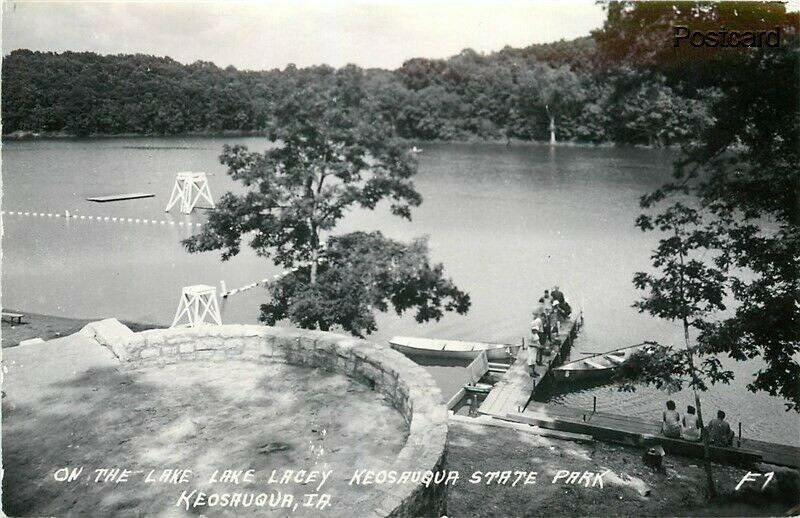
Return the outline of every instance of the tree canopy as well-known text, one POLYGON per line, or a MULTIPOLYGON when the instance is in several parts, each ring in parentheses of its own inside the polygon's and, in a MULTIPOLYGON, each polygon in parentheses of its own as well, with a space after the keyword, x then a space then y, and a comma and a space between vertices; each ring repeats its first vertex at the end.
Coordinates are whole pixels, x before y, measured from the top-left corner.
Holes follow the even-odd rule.
POLYGON ((244 146, 225 147, 220 161, 228 167, 228 174, 247 188, 246 194, 225 193, 216 206, 202 232, 183 242, 190 252, 221 250, 223 261, 239 253, 244 238, 257 254, 296 271, 270 286, 271 300, 262 306, 261 320, 273 324, 285 318, 302 327, 327 330, 336 325, 360 337, 377 329, 373 311, 386 311, 391 307, 399 314, 416 307, 416 319, 421 322, 441 318, 445 310, 466 313, 470 305, 469 296, 444 277, 443 266, 429 264, 426 242, 422 239, 407 245, 374 233, 357 232, 341 235, 331 234, 350 208, 375 209, 383 202, 394 215, 410 220, 411 209, 422 202, 411 180, 417 168, 412 152, 395 136, 392 122, 372 116, 373 103, 364 96, 364 75, 357 67, 347 67, 337 71, 327 70, 313 80, 298 77, 294 90, 275 109, 268 136, 275 146, 262 153, 248 151, 244 146))
MULTIPOLYGON (((508 47, 487 55, 468 49, 447 59, 413 58, 394 71, 344 67, 361 75, 361 93, 371 105, 374 118, 390 122, 399 137, 422 140, 548 140, 553 122, 559 141, 668 145, 686 141, 696 134, 694 123, 703 122, 702 109, 708 104, 703 93, 665 90, 658 76, 620 60, 612 67, 600 67, 603 49, 590 37, 519 48, 508 47), (671 128, 654 136, 662 127, 671 128)), ((91 53, 66 52, 61 54, 15 50, 3 58, 2 118, 4 135, 32 133, 86 135, 144 134, 153 135, 236 132, 266 133, 280 115, 276 112, 296 90, 297 84, 323 83, 337 71, 325 65, 303 68, 289 65, 282 70, 242 71, 205 62, 184 65, 166 57, 139 55, 102 56, 91 53)))
MULTIPOLYGON (((669 389, 680 387, 684 379, 694 390, 707 390, 707 383, 728 382, 733 374, 723 369, 719 358, 725 355, 738 361, 759 358, 762 363, 747 388, 783 398, 788 410, 800 411, 800 365, 797 360, 800 349, 800 175, 800 107, 799 88, 800 52, 796 29, 789 27, 779 48, 752 49, 723 57, 728 66, 723 76, 685 74, 666 78, 678 87, 707 88, 716 90, 708 110, 709 123, 696 139, 684 144, 671 181, 641 199, 641 206, 648 211, 636 221, 641 230, 660 232, 663 236, 652 256, 653 272, 639 272, 633 281, 647 296, 635 306, 655 316, 683 322, 687 342, 682 350, 659 346, 637 356, 623 371, 624 378, 669 389)), ((661 3, 660 12, 652 5, 642 6, 644 18, 660 25, 681 16, 670 3, 661 3)), ((768 5, 762 20, 782 24, 797 17, 785 14, 782 6, 768 5)), ((703 13, 723 18, 733 27, 740 26, 735 9, 727 7, 718 12, 711 8, 703 13)), ((647 62, 656 67, 664 65, 645 52, 643 56, 630 44, 626 59, 647 62)), ((639 6, 614 6, 620 16, 636 19, 639 6)), ((754 3, 741 10, 745 21, 754 17, 754 3)), ((712 62, 724 59, 712 56, 712 62)))

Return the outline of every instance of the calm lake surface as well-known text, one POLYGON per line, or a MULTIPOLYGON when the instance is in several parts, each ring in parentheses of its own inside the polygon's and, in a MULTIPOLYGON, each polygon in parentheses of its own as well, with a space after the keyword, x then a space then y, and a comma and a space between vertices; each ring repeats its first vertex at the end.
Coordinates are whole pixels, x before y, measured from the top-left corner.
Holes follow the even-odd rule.
MULTIPOLYGON (((639 196, 659 185, 670 174, 673 153, 653 150, 472 144, 423 144, 416 184, 424 199, 410 223, 391 216, 384 206, 375 212, 353 211, 338 230, 380 230, 397 240, 429 235, 432 259, 445 264, 447 274, 472 296, 473 306, 467 316, 448 316, 437 323, 418 325, 411 316, 381 315, 376 342, 400 335, 518 343, 529 331, 530 311, 543 290, 558 283, 574 308, 584 307, 586 322, 574 351, 605 351, 651 339, 680 345, 682 335, 677 327, 639 314, 630 306, 639 295, 630 282, 635 271, 646 269, 656 237, 634 228, 639 196)), ((239 256, 223 264, 218 253, 189 255, 179 243, 194 231, 187 223, 203 222, 207 212, 200 210, 189 216, 164 211, 177 171, 207 171, 214 198, 229 190, 240 190, 217 161, 223 144, 242 143, 261 151, 270 144, 262 138, 140 138, 128 139, 5 142, 2 149, 3 219, 2 306, 32 312, 82 318, 114 317, 169 326, 174 315, 182 286, 194 284, 239 287, 278 273, 278 269, 245 248, 239 256), (157 223, 134 223, 17 215, 8 212, 65 213, 146 219, 157 223), (126 192, 153 192, 154 198, 98 204, 84 198, 126 192)), ((712 388, 703 398, 708 415, 724 408, 733 427, 741 421, 745 436, 800 446, 800 421, 795 413, 786 414, 780 400, 744 389, 759 362, 730 363, 737 376, 732 385, 712 388)), ((630 395, 606 386, 551 393, 548 401, 590 409, 596 396, 598 409, 658 420, 668 396, 682 406, 693 403, 690 393, 668 395, 645 387, 630 395)), ((224 323, 255 323, 265 291, 258 287, 223 301, 224 323)), ((429 366, 447 398, 464 382, 463 368, 429 366)))

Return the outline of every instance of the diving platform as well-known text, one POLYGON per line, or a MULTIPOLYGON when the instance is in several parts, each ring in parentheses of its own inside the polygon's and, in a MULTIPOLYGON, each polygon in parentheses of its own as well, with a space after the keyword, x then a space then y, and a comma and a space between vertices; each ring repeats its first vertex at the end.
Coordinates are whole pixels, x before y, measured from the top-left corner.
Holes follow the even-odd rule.
POLYGON ((89 201, 102 203, 135 199, 154 197, 156 195, 153 193, 149 193, 136 192, 132 193, 126 193, 92 197, 87 197, 86 200, 89 201))

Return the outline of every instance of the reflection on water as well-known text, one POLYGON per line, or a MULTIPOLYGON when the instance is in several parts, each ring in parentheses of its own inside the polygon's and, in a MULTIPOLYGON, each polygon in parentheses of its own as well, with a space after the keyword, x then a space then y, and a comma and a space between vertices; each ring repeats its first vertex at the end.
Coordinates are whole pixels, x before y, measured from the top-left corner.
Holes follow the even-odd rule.
MULTIPOLYGON (((441 321, 420 325, 411 316, 380 315, 374 341, 401 335, 515 343, 528 333, 531 309, 543 290, 559 284, 574 308, 584 307, 587 322, 579 340, 604 351, 648 340, 680 344, 681 335, 678 328, 637 313, 631 306, 638 295, 631 282, 633 273, 647 267, 655 238, 634 228, 639 196, 659 185, 669 174, 673 155, 666 151, 474 144, 427 144, 420 155, 416 184, 425 201, 408 222, 391 216, 384 206, 373 212, 351 211, 337 231, 380 229, 387 236, 404 240, 428 234, 433 261, 444 262, 447 275, 472 296, 473 306, 467 316, 447 315, 441 321)), ((201 210, 191 215, 164 212, 177 171, 206 171, 214 198, 229 190, 240 191, 241 187, 227 177, 218 159, 223 144, 243 143, 257 150, 270 146, 263 138, 145 138, 129 139, 6 142, 3 146, 3 210, 52 212, 166 221, 165 225, 4 215, 2 288, 4 305, 29 311, 84 318, 115 317, 167 325, 172 321, 182 285, 198 284, 244 286, 280 271, 245 247, 238 256, 223 264, 218 253, 187 254, 179 243, 193 231, 187 224, 202 222, 207 214, 201 210), (154 198, 98 204, 85 201, 85 197, 137 191, 156 193, 154 198)), ((711 410, 723 407, 733 423, 742 420, 745 431, 762 439, 798 443, 799 431, 797 416, 784 414, 779 400, 746 392, 745 386, 758 363, 735 364, 736 383, 708 394, 711 410)), ((591 394, 598 394, 598 407, 634 415, 658 415, 666 395, 644 390, 631 395, 598 388, 554 395, 551 401, 591 408, 591 394)), ((265 295, 258 287, 224 301, 224 323, 255 323, 265 295)), ((462 367, 429 366, 447 398, 462 385, 462 367)))

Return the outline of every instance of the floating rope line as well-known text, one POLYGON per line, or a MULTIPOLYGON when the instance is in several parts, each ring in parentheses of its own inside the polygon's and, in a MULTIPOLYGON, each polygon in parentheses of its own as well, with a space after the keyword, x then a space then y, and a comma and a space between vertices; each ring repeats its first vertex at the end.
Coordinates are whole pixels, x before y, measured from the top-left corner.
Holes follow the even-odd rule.
POLYGON ((224 298, 252 289, 258 286, 268 286, 271 282, 275 282, 292 273, 296 273, 300 268, 309 265, 311 262, 305 262, 289 270, 285 270, 279 274, 275 274, 272 278, 267 277, 255 282, 241 287, 226 291, 226 287, 224 281, 221 281, 222 288, 221 297, 224 298))
POLYGON ((8 211, 2 210, 0 214, 14 216, 22 216, 72 219, 124 223, 128 223, 178 226, 182 226, 193 227, 191 226, 201 227, 205 223, 181 222, 162 220, 152 220, 144 218, 135 218, 83 215, 72 214, 68 211, 61 213, 29 212, 31 211, 8 211))
MULTIPOLYGON (((311 261, 303 261, 296 266, 290 269, 282 271, 281 273, 273 275, 272 278, 266 277, 253 283, 237 288, 231 290, 227 290, 224 280, 221 283, 221 297, 223 298, 252 289, 258 286, 267 286, 271 283, 276 282, 292 273, 296 273, 301 268, 311 265, 311 261)), ((319 263, 325 262, 325 257, 318 258, 319 263)))

